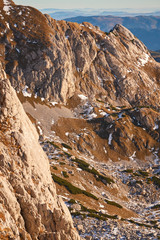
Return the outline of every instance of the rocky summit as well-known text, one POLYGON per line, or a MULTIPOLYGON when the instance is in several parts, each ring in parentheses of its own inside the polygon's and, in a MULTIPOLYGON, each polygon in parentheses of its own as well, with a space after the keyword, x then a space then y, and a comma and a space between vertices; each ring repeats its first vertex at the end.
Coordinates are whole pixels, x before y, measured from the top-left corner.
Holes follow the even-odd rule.
POLYGON ((0 0, 0 58, 1 62, 0 99, 0 134, 1 138, 0 145, 1 196, 0 227, 0 239, 52 239, 67 240, 90 239, 94 240, 113 239, 160 239, 160 201, 159 197, 160 177, 160 74, 160 64, 153 59, 145 45, 134 36, 128 29, 118 24, 107 34, 98 28, 86 22, 80 24, 54 20, 48 15, 44 15, 34 8, 16 5, 11 0, 0 0), (73 228, 73 223, 79 233, 73 228))

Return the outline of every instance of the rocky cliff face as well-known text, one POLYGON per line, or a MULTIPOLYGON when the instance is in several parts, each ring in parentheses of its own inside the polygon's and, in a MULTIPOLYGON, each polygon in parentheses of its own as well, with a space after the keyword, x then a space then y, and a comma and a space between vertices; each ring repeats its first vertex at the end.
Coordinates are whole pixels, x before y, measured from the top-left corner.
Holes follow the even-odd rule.
POLYGON ((46 156, 38 143, 38 136, 36 131, 32 124, 26 115, 17 97, 15 92, 11 86, 2 67, 1 66, 0 73, 0 176, 0 239, 35 239, 47 240, 56 239, 73 239, 77 240, 80 239, 73 226, 71 217, 67 208, 61 199, 56 194, 55 186, 51 177, 48 161, 46 156))
POLYGON ((29 7, 25 7, 14 5, 11 1, 7 1, 7 8, 3 6, 3 0, 1 0, 2 23, 1 24, 1 57, 5 62, 6 71, 10 78, 12 85, 18 90, 23 90, 26 84, 32 93, 48 99, 53 99, 65 103, 77 92, 82 92, 93 98, 98 97, 102 98, 111 103, 118 105, 155 105, 159 108, 159 81, 158 77, 160 72, 159 65, 155 62, 146 48, 131 32, 121 25, 116 25, 114 29, 107 35, 89 23, 79 24, 53 20, 49 15, 45 16, 35 9, 29 7))

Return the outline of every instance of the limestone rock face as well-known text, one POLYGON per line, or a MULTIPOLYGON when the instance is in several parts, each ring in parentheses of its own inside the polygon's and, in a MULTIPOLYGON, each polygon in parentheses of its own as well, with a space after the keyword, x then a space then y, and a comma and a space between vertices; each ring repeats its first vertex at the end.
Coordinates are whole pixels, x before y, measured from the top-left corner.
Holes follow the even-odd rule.
POLYGON ((0 235, 0 239, 11 239, 18 240, 23 239, 58 240, 76 240, 80 239, 76 231, 73 226, 70 214, 67 208, 61 199, 56 194, 56 189, 51 177, 48 160, 45 154, 38 143, 38 136, 36 130, 26 115, 4 71, 1 65, 0 74, 0 157, 0 235))
MULTIPOLYGON (((100 97, 111 103, 128 106, 145 105, 154 105, 159 106, 159 96, 160 92, 159 83, 160 65, 154 61, 146 47, 131 32, 121 25, 116 25, 112 31, 108 34, 103 32, 89 23, 84 23, 80 25, 76 23, 71 23, 63 21, 56 21, 46 14, 45 16, 37 10, 29 7, 18 6, 9 1, 9 11, 3 11, 3 20, 0 29, 2 33, 1 55, 8 75, 13 86, 19 91, 23 90, 27 84, 29 90, 34 94, 38 94, 38 96, 54 100, 65 103, 77 92, 82 92, 91 98, 100 97)), ((3 8, 3 0, 1 0, 3 8)))

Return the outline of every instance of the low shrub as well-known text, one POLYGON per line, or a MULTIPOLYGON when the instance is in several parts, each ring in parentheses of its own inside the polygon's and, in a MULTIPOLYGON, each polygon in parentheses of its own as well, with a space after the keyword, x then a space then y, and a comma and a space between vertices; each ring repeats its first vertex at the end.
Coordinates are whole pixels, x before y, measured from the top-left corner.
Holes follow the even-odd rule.
POLYGON ((123 208, 121 205, 113 201, 108 201, 110 200, 105 199, 105 202, 110 205, 117 207, 121 209, 123 208))
POLYGON ((69 177, 66 171, 62 171, 62 173, 65 178, 69 178, 69 177))
POLYGON ((55 170, 57 170, 59 169, 55 166, 51 167, 55 170))
POLYGON ((73 148, 68 145, 64 143, 60 144, 65 148, 71 150, 73 150, 71 149, 73 148))
POLYGON ((155 209, 160 209, 160 204, 156 204, 158 205, 154 205, 153 207, 150 208, 155 209))
POLYGON ((64 179, 61 178, 52 173, 52 177, 54 181, 60 185, 65 187, 71 194, 83 194, 96 200, 98 200, 98 198, 92 194, 88 192, 77 187, 76 187, 69 182, 64 179))
POLYGON ((71 199, 67 202, 70 204, 75 204, 77 202, 73 199, 71 199))
POLYGON ((91 169, 90 166, 90 165, 84 161, 80 159, 76 158, 77 159, 73 159, 71 160, 77 163, 78 163, 78 167, 85 171, 90 173, 93 174, 97 181, 100 181, 103 182, 105 185, 110 184, 115 182, 111 179, 100 174, 96 169, 92 167, 91 169))
POLYGON ((60 165, 65 165, 65 163, 63 162, 59 162, 60 165))
POLYGON ((149 173, 141 170, 139 170, 138 173, 144 177, 148 177, 149 173))
POLYGON ((127 169, 122 172, 129 173, 133 173, 133 169, 127 169))

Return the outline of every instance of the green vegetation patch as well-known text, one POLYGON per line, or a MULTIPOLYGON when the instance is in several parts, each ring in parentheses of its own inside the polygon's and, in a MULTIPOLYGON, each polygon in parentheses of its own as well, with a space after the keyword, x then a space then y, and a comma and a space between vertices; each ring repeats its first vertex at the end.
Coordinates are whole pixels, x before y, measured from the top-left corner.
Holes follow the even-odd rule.
POLYGON ((88 192, 77 187, 76 187, 69 182, 64 179, 61 178, 52 173, 52 176, 53 180, 61 186, 63 186, 72 194, 83 194, 96 200, 98 200, 98 198, 92 194, 88 192))
POLYGON ((139 226, 143 226, 147 228, 152 228, 160 229, 160 228, 158 228, 156 225, 152 226, 154 225, 149 225, 144 223, 140 223, 135 221, 131 219, 130 219, 126 221, 130 221, 128 222, 135 224, 139 226))
POLYGON ((57 170, 59 169, 55 166, 51 167, 55 170, 57 170))
POLYGON ((121 205, 113 201, 110 201, 105 199, 105 202, 110 205, 117 207, 121 209, 123 208, 121 205))
POLYGON ((47 141, 47 143, 48 143, 55 147, 56 148, 60 149, 60 147, 53 142, 47 141))
POLYGON ((69 158, 73 156, 72 155, 66 152, 63 153, 69 158))
POLYGON ((148 177, 149 173, 145 171, 139 170, 138 171, 138 172, 141 176, 146 177, 148 177))
POLYGON ((133 173, 133 169, 127 169, 122 172, 126 173, 133 173))
POLYGON ((65 148, 71 150, 73 150, 71 149, 73 148, 68 145, 64 143, 60 144, 65 148))
POLYGON ((60 165, 65 165, 65 163, 63 162, 59 162, 60 165))
POLYGON ((72 161, 78 163, 78 167, 85 171, 90 173, 93 174, 97 181, 101 181, 102 182, 106 185, 109 184, 114 183, 114 180, 111 179, 100 174, 96 169, 92 167, 91 169, 90 166, 90 165, 84 161, 80 159, 76 158, 77 159, 72 159, 72 161))
POLYGON ((65 178, 69 178, 69 177, 66 171, 62 171, 62 173, 65 178))
POLYGON ((153 207, 150 208, 155 209, 160 209, 160 204, 156 204, 158 205, 154 205, 153 207))
POLYGON ((71 199, 67 202, 70 204, 75 204, 77 202, 73 199, 71 199))

